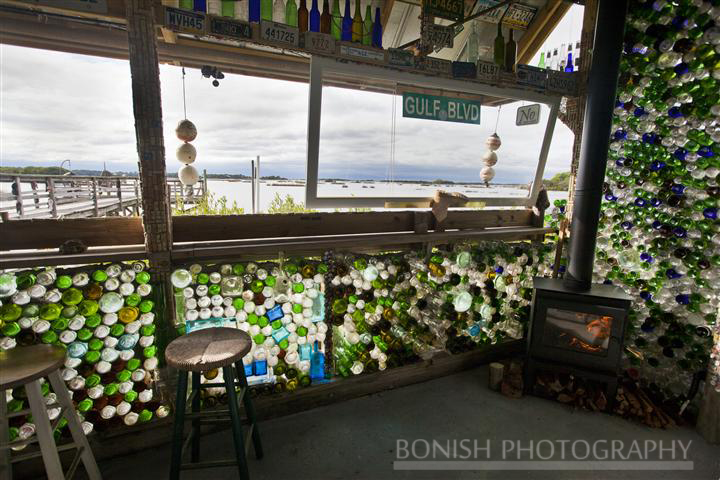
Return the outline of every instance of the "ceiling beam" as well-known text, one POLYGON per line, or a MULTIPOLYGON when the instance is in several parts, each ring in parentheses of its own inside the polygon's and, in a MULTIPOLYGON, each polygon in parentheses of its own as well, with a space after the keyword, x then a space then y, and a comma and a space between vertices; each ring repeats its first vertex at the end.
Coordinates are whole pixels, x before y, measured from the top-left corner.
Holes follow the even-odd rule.
POLYGON ((384 32, 386 30, 388 21, 391 13, 394 6, 395 0, 385 0, 381 13, 381 24, 384 32))
POLYGON ((541 47, 555 27, 565 14, 571 7, 572 3, 562 0, 548 0, 546 6, 540 10, 533 21, 518 42, 517 64, 527 64, 541 47))

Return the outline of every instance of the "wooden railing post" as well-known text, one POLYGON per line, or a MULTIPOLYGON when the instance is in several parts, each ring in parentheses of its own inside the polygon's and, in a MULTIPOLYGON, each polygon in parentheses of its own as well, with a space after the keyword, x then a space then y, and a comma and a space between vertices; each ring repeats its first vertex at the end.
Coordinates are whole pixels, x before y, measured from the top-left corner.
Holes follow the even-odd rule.
POLYGON ((14 179, 14 193, 16 197, 16 211, 20 217, 24 217, 25 214, 22 196, 22 191, 20 177, 16 176, 14 179))
POLYGON ((208 191, 207 178, 207 171, 205 168, 203 171, 202 194, 203 198, 204 198, 208 191))
POLYGON ((99 210, 98 191, 98 187, 97 180, 94 176, 91 181, 92 183, 93 205, 94 207, 94 216, 97 217, 99 216, 99 210))
POLYGON ((53 219, 58 217, 57 207, 57 203, 55 195, 55 187, 54 178, 48 177, 47 181, 48 195, 48 201, 53 219))
POLYGON ((134 190, 135 194, 135 198, 134 211, 135 215, 139 215, 140 211, 139 207, 141 199, 140 198, 140 187, 139 180, 137 179, 133 179, 134 190))

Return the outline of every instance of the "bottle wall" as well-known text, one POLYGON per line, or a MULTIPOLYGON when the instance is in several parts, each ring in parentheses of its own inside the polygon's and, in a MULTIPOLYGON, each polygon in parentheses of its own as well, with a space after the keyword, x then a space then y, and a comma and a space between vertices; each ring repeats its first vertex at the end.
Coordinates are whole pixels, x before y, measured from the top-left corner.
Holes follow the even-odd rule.
MULTIPOLYGON (((152 285, 144 261, 130 264, 99 265, 81 269, 42 269, 0 274, 0 350, 40 343, 60 345, 67 350, 67 357, 61 372, 77 409, 84 418, 83 426, 86 432, 145 422, 155 417, 167 415, 168 409, 159 403, 153 384, 160 356, 156 340, 163 311, 162 294, 152 285)), ((11 439, 31 437, 35 427, 26 415, 10 419, 11 439)), ((18 388, 6 392, 10 413, 28 408, 24 388, 18 388)), ((46 382, 41 386, 48 403, 54 403, 54 395, 46 382)), ((69 436, 64 418, 54 434, 69 436)), ((52 420, 60 414, 59 409, 50 409, 49 414, 52 420)))
MULTIPOLYGON (((706 369, 712 343, 711 326, 716 325, 720 298, 720 226, 718 218, 720 154, 720 3, 708 1, 670 1, 632 1, 629 12, 604 190, 604 200, 596 256, 595 281, 618 284, 635 296, 628 342, 638 353, 627 358, 643 378, 656 382, 675 394, 686 393, 692 373, 706 369)), ((562 217, 564 205, 558 205, 551 215, 553 222, 562 217)))
MULTIPOLYGON (((213 326, 227 326, 248 331, 253 341, 253 350, 243 361, 254 395, 273 394, 412 363, 441 351, 459 353, 508 338, 522 338, 528 318, 532 275, 549 275, 555 247, 550 243, 516 242, 458 246, 451 250, 436 250, 428 257, 414 251, 373 256, 329 253, 322 257, 266 262, 190 265, 174 270, 176 334, 213 326)), ((57 344, 67 349, 67 359, 62 373, 88 431, 132 425, 167 415, 168 407, 161 404, 156 386, 158 359, 162 359, 162 347, 172 330, 160 287, 151 285, 144 261, 130 264, 97 265, 78 269, 38 269, 0 274, 0 348, 7 349, 38 343, 57 344)), ((34 427, 27 417, 16 417, 12 424, 12 438, 32 436, 34 427)), ((7 392, 11 411, 28 407, 22 388, 7 392)), ((224 400, 223 391, 208 391, 203 400, 209 406, 224 400)), ((218 371, 206 372, 205 379, 217 381, 218 371)), ((43 386, 49 402, 53 399, 51 391, 43 386)), ((56 435, 68 434, 62 426, 56 435)))

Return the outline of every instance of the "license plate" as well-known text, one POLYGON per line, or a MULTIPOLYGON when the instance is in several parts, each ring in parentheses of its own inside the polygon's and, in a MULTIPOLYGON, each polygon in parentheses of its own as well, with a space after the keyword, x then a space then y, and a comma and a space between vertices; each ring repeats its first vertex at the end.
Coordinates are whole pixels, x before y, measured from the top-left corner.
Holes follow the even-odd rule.
POLYGON ((204 34, 206 30, 206 15, 185 10, 167 7, 165 9, 165 26, 172 31, 194 34, 204 34))
POLYGON ((299 32, 298 28, 292 27, 284 24, 268 21, 262 21, 261 24, 260 38, 264 41, 270 43, 283 46, 298 47, 299 45, 299 32))
POLYGON ((305 32, 303 36, 304 40, 304 48, 309 51, 316 53, 334 55, 336 51, 336 45, 335 38, 329 35, 315 32, 305 32))
POLYGON ((499 73, 500 69, 498 65, 492 62, 490 62, 479 60, 477 63, 477 79, 480 80, 492 83, 497 83, 499 79, 499 73))
POLYGON ((547 86, 547 90, 560 93, 571 96, 576 94, 578 88, 577 79, 577 74, 548 70, 547 86))
POLYGON ((517 74, 517 80, 519 84, 535 87, 539 89, 545 89, 547 82, 547 70, 527 65, 518 65, 516 70, 517 74))
POLYGON ((404 67, 411 67, 411 68, 415 66, 415 57, 413 53, 407 50, 398 49, 394 49, 390 48, 392 49, 388 49, 388 63, 393 66, 404 67))
POLYGON ((340 55, 353 59, 367 61, 367 62, 385 64, 385 52, 380 50, 347 45, 340 45, 340 55))
POLYGON ((226 37, 238 39, 252 39, 252 28, 250 23, 223 18, 211 17, 210 20, 210 34, 222 37, 226 37))

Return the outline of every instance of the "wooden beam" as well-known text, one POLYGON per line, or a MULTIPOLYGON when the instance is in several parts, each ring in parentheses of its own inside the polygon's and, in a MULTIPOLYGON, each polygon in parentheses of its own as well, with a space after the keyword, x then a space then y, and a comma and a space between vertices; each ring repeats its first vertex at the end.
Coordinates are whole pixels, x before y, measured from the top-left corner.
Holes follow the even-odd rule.
MULTIPOLYGON (((388 212, 344 212, 322 213, 243 215, 225 216, 178 216, 173 219, 173 237, 176 244, 190 242, 276 238, 379 233, 413 232, 415 212, 409 211, 390 211, 388 212)), ((501 227, 530 226, 531 214, 529 210, 521 209, 508 209, 506 210, 489 210, 449 211, 447 219, 443 223, 444 229, 471 229, 501 227)))
POLYGON ((317 256, 328 250, 334 250, 370 253, 411 248, 419 243, 444 244, 465 240, 477 241, 494 240, 516 241, 532 239, 555 231, 553 229, 533 227, 506 227, 502 228, 419 233, 383 233, 336 236, 310 237, 288 239, 279 238, 263 240, 247 240, 228 243, 218 242, 205 242, 187 245, 178 245, 172 252, 173 261, 177 263, 193 263, 198 260, 214 260, 238 258, 276 258, 280 251, 295 256, 317 256))
POLYGON ((381 21, 383 32, 384 33, 387 27, 387 23, 389 19, 391 13, 394 6, 395 0, 385 0, 383 7, 381 11, 381 21))
POLYGON ((518 43, 517 56, 517 64, 527 64, 532 58, 548 37, 557 24, 571 7, 571 3, 563 0, 548 0, 546 5, 536 16, 518 43))
MULTIPOLYGON (((349 212, 207 216, 179 216, 173 218, 173 237, 176 245, 193 242, 213 242, 256 239, 278 239, 342 235, 349 236, 361 234, 386 233, 406 233, 415 231, 416 215, 420 212, 410 211, 387 211, 383 212, 349 212)), ((3 224, 0 239, 0 251, 43 249, 56 249, 68 239, 79 240, 89 247, 102 247, 140 245, 144 243, 141 219, 137 217, 104 217, 106 218, 14 220, 3 224)), ((482 210, 450 210, 442 228, 448 230, 469 230, 531 226, 532 214, 528 209, 482 210)), ((431 231, 437 227, 431 216, 427 226, 431 231)))
MULTIPOLYGON (((22 0, 0 0, 0 5, 21 8, 44 13, 105 21, 117 22, 124 23, 126 16, 125 0, 106 0, 107 6, 107 12, 95 12, 79 7, 75 8, 72 3, 65 3, 61 6, 53 5, 55 3, 60 3, 55 0, 42 0, 42 4, 34 1, 22 0)), ((79 6, 82 2, 74 2, 79 6)))

